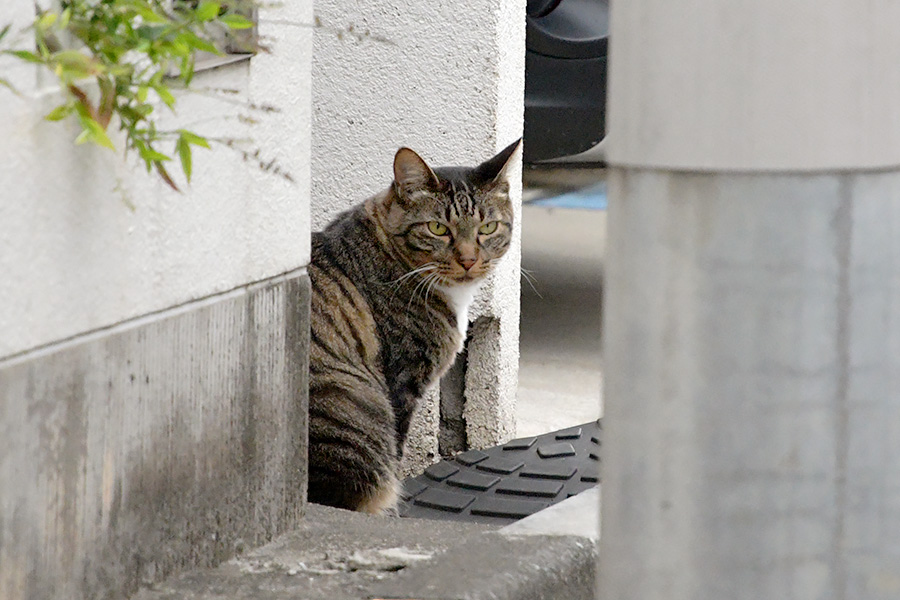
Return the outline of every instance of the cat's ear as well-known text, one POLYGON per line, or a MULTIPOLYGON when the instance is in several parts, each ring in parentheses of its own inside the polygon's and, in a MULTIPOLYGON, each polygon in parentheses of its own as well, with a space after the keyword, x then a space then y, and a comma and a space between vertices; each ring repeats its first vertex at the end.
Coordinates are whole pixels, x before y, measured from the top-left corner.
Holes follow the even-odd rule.
POLYGON ((408 190, 435 187, 438 183, 437 176, 419 155, 411 149, 404 147, 399 149, 395 155, 393 167, 394 171, 394 181, 400 188, 408 190))
POLYGON ((491 183, 506 180, 509 170, 514 162, 514 158, 521 146, 522 142, 521 137, 496 155, 483 163, 476 168, 476 173, 481 179, 487 183, 491 183))

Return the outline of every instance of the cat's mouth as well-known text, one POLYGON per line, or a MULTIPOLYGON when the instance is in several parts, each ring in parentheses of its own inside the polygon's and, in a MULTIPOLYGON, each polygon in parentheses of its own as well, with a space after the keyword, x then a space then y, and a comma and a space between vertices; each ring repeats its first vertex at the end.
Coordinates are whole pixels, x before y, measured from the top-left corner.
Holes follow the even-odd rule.
POLYGON ((487 270, 482 268, 477 270, 474 269, 455 274, 447 278, 451 284, 453 283, 462 285, 474 282, 484 278, 487 273, 487 270))
POLYGON ((490 268, 488 264, 482 262, 468 269, 463 268, 461 265, 444 264, 437 270, 439 282, 443 285, 448 286, 464 285, 471 284, 485 278, 490 273, 490 268))

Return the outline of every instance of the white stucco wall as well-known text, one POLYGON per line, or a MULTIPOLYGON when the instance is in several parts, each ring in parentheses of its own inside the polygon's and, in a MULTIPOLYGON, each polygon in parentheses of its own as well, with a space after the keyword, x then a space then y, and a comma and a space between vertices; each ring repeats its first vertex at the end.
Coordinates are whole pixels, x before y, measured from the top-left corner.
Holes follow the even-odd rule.
MULTIPOLYGON (((321 229, 336 213, 384 188, 391 182, 393 155, 400 146, 410 146, 434 166, 478 164, 521 136, 524 100, 524 38, 525 0, 478 0, 474 2, 377 0, 357 4, 342 0, 317 0, 315 10, 321 25, 316 29, 313 74, 312 228, 321 229)), ((514 407, 517 378, 519 303, 519 224, 517 219, 514 244, 503 266, 487 286, 470 317, 486 316, 496 320, 474 350, 470 346, 470 359, 479 366, 466 377, 472 394, 466 403, 470 445, 487 446, 509 438, 514 432, 514 407)), ((436 453, 436 440, 426 435, 437 428, 434 398, 420 407, 420 418, 411 435, 412 454, 426 460, 428 452, 436 453)), ((521 197, 519 170, 514 169, 512 194, 518 210, 521 197)))
MULTIPOLYGON (((293 183, 260 171, 227 148, 195 151, 193 184, 176 194, 134 161, 123 162, 122 154, 71 143, 78 131, 71 125, 44 122, 42 118, 61 98, 48 77, 33 67, 4 59, 0 69, 25 95, 20 98, 0 89, 4 113, 0 124, 0 358, 292 270, 308 263, 310 130, 310 80, 311 28, 297 25, 312 23, 312 2, 308 0, 261 11, 260 33, 274 52, 197 75, 195 86, 235 88, 234 101, 273 105, 281 110, 273 114, 255 113, 232 103, 198 95, 180 98, 178 122, 209 136, 250 137, 268 160, 273 158, 295 178, 293 183), (236 115, 245 114, 259 119, 257 125, 242 125, 236 115)), ((27 3, 14 3, 4 11, 4 20, 21 25, 29 23, 33 8, 27 3)), ((169 172, 181 172, 175 159, 169 172)))

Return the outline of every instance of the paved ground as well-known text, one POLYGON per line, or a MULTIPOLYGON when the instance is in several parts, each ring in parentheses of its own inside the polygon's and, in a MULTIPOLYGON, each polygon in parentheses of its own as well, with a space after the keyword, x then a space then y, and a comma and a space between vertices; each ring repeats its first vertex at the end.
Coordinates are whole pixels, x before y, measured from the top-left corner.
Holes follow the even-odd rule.
MULTIPOLYGON (((519 392, 517 414, 519 436, 531 436, 586 422, 601 415, 602 362, 600 355, 600 320, 602 261, 605 246, 606 210, 561 208, 526 204, 523 210, 522 267, 532 275, 534 290, 523 278, 522 293, 519 392)), ((549 194, 530 188, 526 200, 549 194)))

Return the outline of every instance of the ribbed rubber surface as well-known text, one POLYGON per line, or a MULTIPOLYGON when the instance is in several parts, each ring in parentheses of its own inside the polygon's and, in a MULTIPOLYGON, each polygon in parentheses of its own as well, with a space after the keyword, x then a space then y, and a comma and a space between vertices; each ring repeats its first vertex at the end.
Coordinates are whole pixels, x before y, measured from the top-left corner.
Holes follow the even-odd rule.
POLYGON ((482 450, 472 450, 458 454, 451 460, 445 460, 428 467, 424 474, 404 480, 400 513, 402 517, 508 524, 597 485, 599 478, 601 423, 597 421, 533 437, 513 440, 504 445, 482 450))

